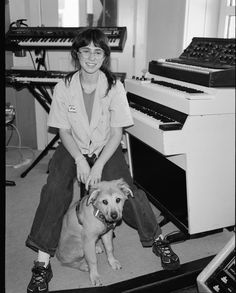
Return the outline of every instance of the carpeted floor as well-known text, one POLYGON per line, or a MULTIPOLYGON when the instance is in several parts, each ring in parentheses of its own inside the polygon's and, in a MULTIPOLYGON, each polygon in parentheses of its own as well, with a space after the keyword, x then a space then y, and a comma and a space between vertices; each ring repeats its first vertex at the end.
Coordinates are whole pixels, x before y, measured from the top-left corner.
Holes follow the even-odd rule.
MULTIPOLYGON (((6 218, 5 253, 5 283, 6 293, 22 293, 26 292, 26 287, 31 277, 31 270, 36 254, 25 246, 25 240, 29 232, 39 200, 40 192, 42 185, 46 183, 47 174, 46 174, 48 163, 53 151, 50 151, 23 179, 19 176, 29 165, 18 168, 6 167, 6 180, 15 180, 16 186, 6 187, 6 218)), ((98 256, 99 269, 104 285, 112 284, 162 270, 160 260, 152 253, 151 248, 143 248, 140 243, 137 232, 123 222, 115 231, 116 236, 114 240, 115 254, 122 264, 122 269, 118 271, 114 271, 109 267, 104 253, 98 256)), ((233 232, 224 229, 223 232, 207 236, 201 238, 188 240, 184 242, 172 245, 173 250, 179 255, 182 264, 218 253, 230 239, 233 232)), ((55 257, 51 260, 54 276, 50 284, 50 290, 54 291, 67 289, 91 287, 89 279, 88 273, 75 270, 61 265, 55 257)), ((6 152, 6 165, 13 165, 18 164, 21 159, 19 154, 19 150, 11 149, 6 152)), ((171 223, 169 223, 162 228, 164 236, 178 229, 171 223)), ((28 158, 32 159, 32 152, 26 149, 22 149, 23 159, 28 158)), ((75 183, 74 200, 77 200, 79 195, 79 188, 75 183)), ((158 221, 159 221, 160 212, 153 206, 154 212, 158 221)), ((194 293, 197 291, 184 291, 183 292, 194 293)), ((40 152, 34 151, 36 157, 40 152)))

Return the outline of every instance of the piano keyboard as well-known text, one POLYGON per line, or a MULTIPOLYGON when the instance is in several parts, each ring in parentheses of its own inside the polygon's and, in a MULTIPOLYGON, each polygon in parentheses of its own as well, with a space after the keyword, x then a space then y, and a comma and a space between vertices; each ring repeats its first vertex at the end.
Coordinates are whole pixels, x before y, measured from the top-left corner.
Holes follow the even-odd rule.
POLYGON ((18 43, 19 46, 26 47, 33 47, 37 46, 44 47, 51 47, 49 46, 58 47, 71 47, 73 39, 68 39, 52 38, 46 39, 48 38, 27 38, 23 40, 20 40, 18 43))
POLYGON ((57 77, 53 78, 45 77, 39 78, 41 77, 16 77, 12 79, 15 80, 13 81, 20 83, 43 83, 41 84, 48 83, 53 84, 58 82, 62 79, 57 77))
MULTIPOLYGON (((131 107, 131 111, 134 122, 134 126, 127 128, 126 131, 130 134, 139 139, 145 143, 164 155, 172 155, 178 153, 184 153, 184 146, 181 142, 181 129, 176 128, 172 127, 171 123, 165 123, 148 115, 131 107)), ((179 123, 182 127, 183 125, 179 123)))
MULTIPOLYGON (((22 47, 55 47, 59 48, 62 47, 66 47, 70 48, 72 46, 73 38, 63 38, 65 39, 57 38, 53 38, 55 37, 47 39, 48 38, 27 38, 18 42, 18 45, 22 47)), ((111 48, 111 49, 119 46, 119 41, 121 41, 117 38, 109 38, 108 41, 111 48)))
POLYGON ((144 112, 134 109, 131 105, 131 112, 134 119, 141 121, 146 124, 150 126, 151 128, 155 129, 159 129, 160 121, 155 118, 154 118, 149 115, 144 113, 144 112))
POLYGON ((145 99, 133 93, 128 92, 127 95, 128 101, 134 118, 146 124, 155 129, 161 129, 165 131, 170 130, 177 130, 182 129, 184 123, 186 119, 187 115, 178 111, 172 109, 150 100, 145 99))
POLYGON ((151 116, 143 111, 141 111, 137 110, 130 105, 131 111, 133 118, 135 121, 139 121, 145 124, 155 130, 161 130, 165 131, 180 130, 183 126, 184 125, 178 122, 173 119, 166 117, 162 118, 158 118, 160 119, 151 116))
POLYGON ((13 69, 11 70, 6 70, 5 73, 5 78, 8 83, 23 83, 28 84, 26 83, 40 84, 44 85, 47 84, 54 85, 58 82, 68 74, 68 72, 64 71, 47 71, 27 70, 17 70, 13 69))

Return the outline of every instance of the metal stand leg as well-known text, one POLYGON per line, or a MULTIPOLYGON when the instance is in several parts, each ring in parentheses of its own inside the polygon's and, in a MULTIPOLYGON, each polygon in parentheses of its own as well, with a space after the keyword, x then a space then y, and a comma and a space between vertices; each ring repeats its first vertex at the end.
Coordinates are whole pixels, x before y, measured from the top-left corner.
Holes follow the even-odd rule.
POLYGON ((5 183, 6 186, 14 186, 17 184, 15 182, 10 180, 6 180, 5 183))
POLYGON ((24 178, 31 169, 46 155, 47 155, 48 151, 52 148, 55 143, 59 138, 59 134, 56 134, 54 138, 51 141, 46 147, 28 168, 21 174, 21 178, 24 178))

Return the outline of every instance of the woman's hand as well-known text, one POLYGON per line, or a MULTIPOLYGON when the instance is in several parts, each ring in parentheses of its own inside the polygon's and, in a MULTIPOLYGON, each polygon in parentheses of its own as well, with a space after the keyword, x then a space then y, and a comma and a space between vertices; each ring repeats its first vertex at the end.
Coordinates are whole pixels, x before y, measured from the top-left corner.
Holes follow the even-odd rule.
POLYGON ((103 167, 104 166, 102 162, 98 159, 93 166, 90 171, 90 173, 86 181, 85 188, 86 186, 86 190, 88 190, 89 186, 94 186, 92 185, 96 184, 101 181, 101 179, 103 167))
POLYGON ((84 158, 80 160, 78 160, 80 161, 76 163, 77 173, 77 177, 78 181, 83 183, 85 184, 87 180, 90 173, 90 167, 86 159, 84 158))

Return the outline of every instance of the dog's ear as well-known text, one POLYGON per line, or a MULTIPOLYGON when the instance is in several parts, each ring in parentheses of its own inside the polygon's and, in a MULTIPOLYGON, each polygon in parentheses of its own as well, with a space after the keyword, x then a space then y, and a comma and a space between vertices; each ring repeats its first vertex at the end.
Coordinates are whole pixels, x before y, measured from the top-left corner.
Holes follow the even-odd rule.
POLYGON ((87 203, 87 206, 95 201, 100 191, 100 189, 96 188, 91 188, 89 197, 88 197, 87 201, 86 205, 87 203))
POLYGON ((122 177, 121 179, 117 180, 117 184, 119 188, 124 194, 127 198, 130 194, 131 197, 134 197, 133 193, 129 186, 124 180, 122 177))

